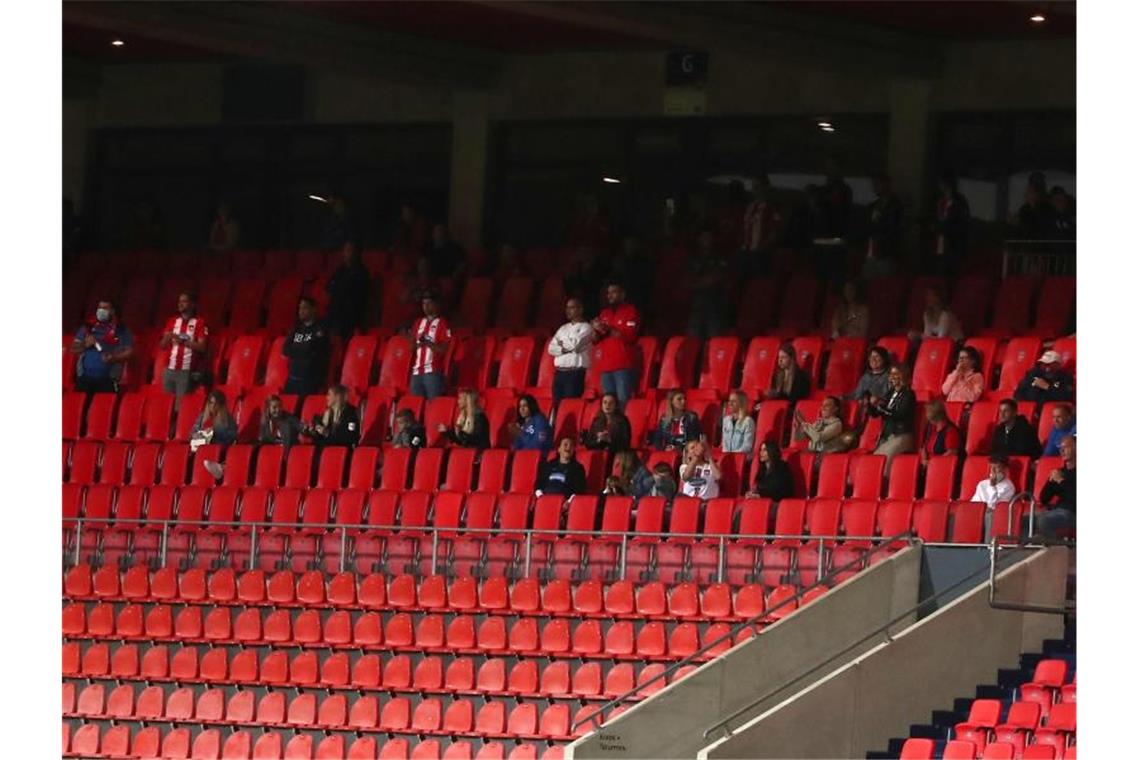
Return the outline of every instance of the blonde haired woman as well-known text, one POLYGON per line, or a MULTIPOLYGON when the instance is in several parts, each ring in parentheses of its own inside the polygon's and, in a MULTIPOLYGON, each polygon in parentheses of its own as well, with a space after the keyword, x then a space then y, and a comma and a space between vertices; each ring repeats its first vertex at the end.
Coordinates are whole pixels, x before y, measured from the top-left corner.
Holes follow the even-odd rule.
POLYGON ((324 412, 315 416, 312 423, 305 431, 318 445, 341 446, 354 446, 359 442, 360 432, 360 424, 358 410, 347 402, 347 387, 338 384, 330 387, 327 392, 327 406, 324 412))
POLYGON ((722 421, 722 429, 721 448, 724 453, 743 453, 750 457, 754 445, 756 425, 750 414, 749 400, 742 390, 734 390, 729 395, 726 406, 726 413, 722 421))
POLYGON ((480 405, 477 393, 470 389, 464 389, 458 393, 457 416, 452 429, 441 423, 437 430, 459 447, 482 449, 490 448, 489 431, 489 422, 480 405))

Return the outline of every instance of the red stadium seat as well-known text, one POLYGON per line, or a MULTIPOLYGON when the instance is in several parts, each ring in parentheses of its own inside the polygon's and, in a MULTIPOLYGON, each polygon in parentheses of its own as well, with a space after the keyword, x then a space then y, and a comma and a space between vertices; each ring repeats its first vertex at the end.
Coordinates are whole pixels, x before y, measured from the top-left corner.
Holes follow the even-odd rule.
POLYGON ((1016 337, 1010 340, 1005 350, 1002 362, 997 394, 999 399, 1012 396, 1014 390, 1028 371, 1032 369, 1042 353, 1041 340, 1036 337, 1016 337))
POLYGON ((941 397, 942 384, 949 371, 953 358, 954 342, 948 338, 925 338, 920 345, 914 361, 912 381, 912 388, 920 401, 941 397))
POLYGON ((727 394, 731 390, 734 374, 740 351, 740 340, 735 337, 713 337, 707 343, 704 361, 698 383, 698 388, 715 390, 722 396, 727 394))
POLYGON ((860 338, 839 338, 832 341, 824 377, 823 390, 830 393, 845 394, 853 392, 864 369, 864 360, 867 350, 867 340, 860 338))
POLYGON ((750 342, 745 355, 741 385, 742 390, 752 399, 758 398, 769 389, 776 363, 776 358, 780 343, 779 338, 761 337, 754 337, 750 342))

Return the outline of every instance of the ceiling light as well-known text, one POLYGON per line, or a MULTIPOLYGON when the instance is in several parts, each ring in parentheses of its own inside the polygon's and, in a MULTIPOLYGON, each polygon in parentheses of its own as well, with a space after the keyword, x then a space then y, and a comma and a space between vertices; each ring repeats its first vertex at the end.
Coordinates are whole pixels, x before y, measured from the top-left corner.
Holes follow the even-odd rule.
POLYGON ((827 121, 818 121, 816 125, 822 129, 832 128, 832 124, 827 121))
POLYGON ((324 203, 328 203, 327 199, 318 195, 310 194, 308 198, 316 201, 324 203))
POLYGON ((1045 22, 1046 19, 1044 15, 1037 13, 1039 14, 1032 15, 1029 19, 1031 22, 1039 24, 1045 22))
POLYGON ((113 39, 110 44, 115 47, 121 47, 125 45, 125 42, 121 39, 113 39))
POLYGON ((617 178, 607 176, 602 178, 603 183, 616 184, 620 184, 621 180, 617 178))
POLYGON ((821 130, 828 133, 833 133, 836 131, 834 127, 830 126, 824 126, 826 127, 821 127, 821 130))

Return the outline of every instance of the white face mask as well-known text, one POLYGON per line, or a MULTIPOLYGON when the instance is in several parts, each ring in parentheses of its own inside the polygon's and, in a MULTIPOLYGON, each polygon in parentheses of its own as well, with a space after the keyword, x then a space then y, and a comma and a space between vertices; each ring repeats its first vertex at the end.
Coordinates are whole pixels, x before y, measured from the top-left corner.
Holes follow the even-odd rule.
POLYGON ((96 317, 97 321, 102 322, 109 322, 110 318, 110 310, 103 308, 98 308, 96 311, 96 317))

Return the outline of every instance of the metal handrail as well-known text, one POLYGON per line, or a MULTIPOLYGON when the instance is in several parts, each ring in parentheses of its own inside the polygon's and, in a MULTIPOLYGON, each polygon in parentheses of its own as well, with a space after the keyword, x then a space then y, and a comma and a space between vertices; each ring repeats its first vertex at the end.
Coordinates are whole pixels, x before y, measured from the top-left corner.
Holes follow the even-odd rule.
POLYGON ((726 633, 714 639, 683 659, 669 665, 660 673, 621 695, 612 699, 587 716, 574 721, 571 727, 572 732, 580 726, 591 722, 596 729, 602 724, 595 720, 609 709, 624 702, 648 686, 665 678, 682 667, 691 664, 697 659, 727 640, 731 640, 742 631, 761 622, 776 611, 798 601, 807 593, 833 580, 839 574, 847 571, 864 562, 871 553, 893 543, 905 540, 912 545, 916 539, 912 532, 908 531, 892 537, 879 537, 880 547, 869 547, 855 559, 835 569, 806 588, 802 589, 773 607, 767 609, 735 625, 726 633))
POLYGON ((1075 611, 1075 606, 1064 605, 1060 607, 1001 601, 996 598, 996 568, 998 552, 1004 550, 1035 548, 1045 548, 1059 546, 1075 549, 1075 541, 1068 539, 1054 539, 1034 538, 1031 531, 1027 539, 1019 539, 1015 545, 1001 545, 1000 539, 1014 538, 1014 536, 992 537, 989 547, 989 590, 988 601, 991 608, 996 609, 1047 614, 1067 615, 1075 611))
POLYGON ((1028 535, 1032 535, 1033 521, 1033 517, 1035 510, 1036 502, 1031 491, 1027 490, 1017 494, 1009 500, 1007 511, 1007 536, 1013 536, 1013 519, 1015 512, 1015 506, 1020 499, 1027 498, 1029 505, 1029 530, 1028 535))

